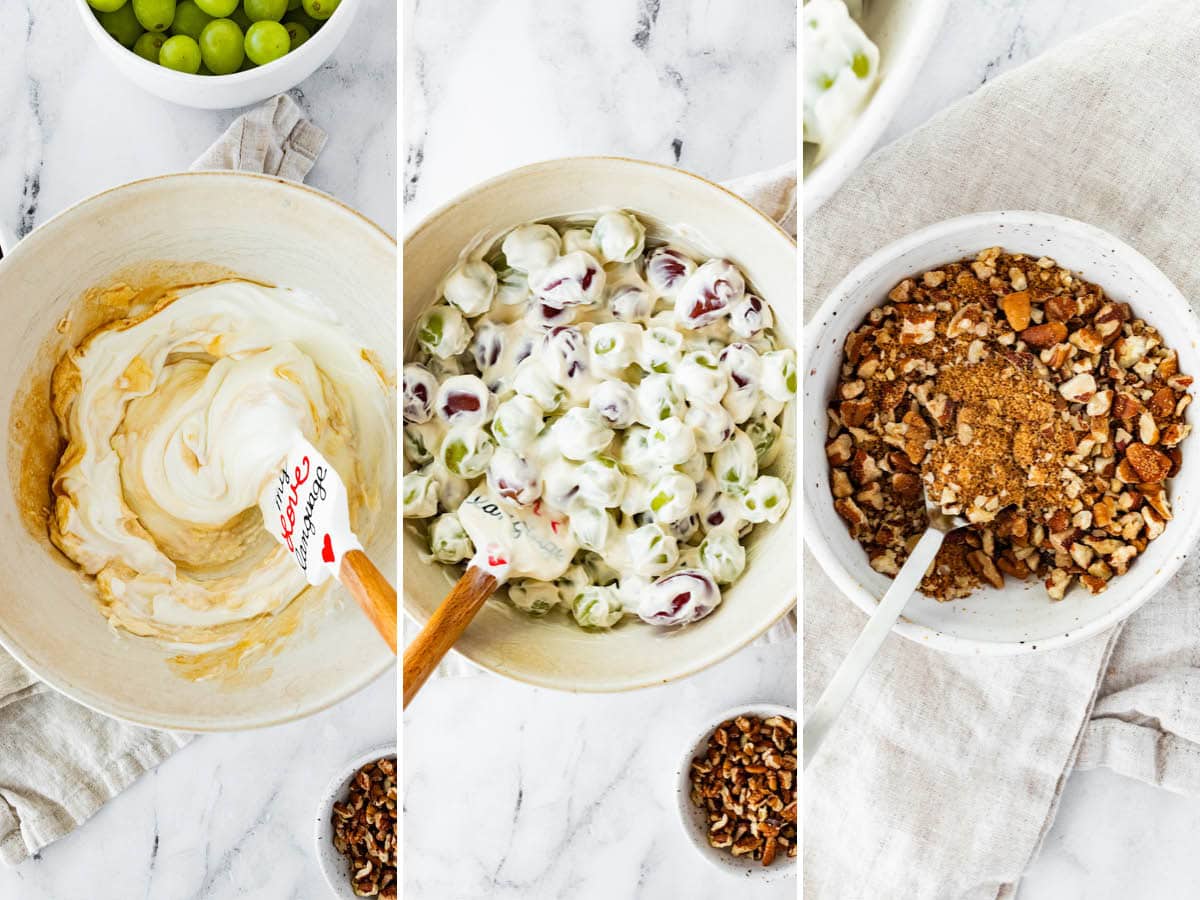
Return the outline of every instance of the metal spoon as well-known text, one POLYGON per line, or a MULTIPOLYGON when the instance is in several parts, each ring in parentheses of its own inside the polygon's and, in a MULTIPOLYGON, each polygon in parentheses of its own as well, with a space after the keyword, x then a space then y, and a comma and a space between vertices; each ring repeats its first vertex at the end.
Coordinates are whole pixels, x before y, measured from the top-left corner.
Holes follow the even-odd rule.
POLYGON ((803 731, 804 767, 807 767, 871 663, 937 554, 949 532, 969 524, 962 516, 947 516, 937 504, 931 504, 926 496, 925 501, 928 526, 874 611, 865 627, 806 719, 803 731))

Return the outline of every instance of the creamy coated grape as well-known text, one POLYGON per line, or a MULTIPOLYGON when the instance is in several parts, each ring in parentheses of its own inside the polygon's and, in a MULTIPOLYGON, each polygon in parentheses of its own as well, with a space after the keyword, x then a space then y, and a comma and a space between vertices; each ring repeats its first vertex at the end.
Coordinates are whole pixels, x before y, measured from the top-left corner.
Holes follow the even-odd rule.
POLYGON ((746 566, 745 536, 759 523, 777 523, 788 510, 789 488, 780 478, 761 472, 776 460, 784 443, 779 417, 796 390, 796 354, 776 344, 770 307, 748 287, 736 264, 727 259, 697 259, 683 247, 657 242, 634 215, 621 210, 599 216, 591 228, 531 222, 468 251, 442 281, 435 304, 422 315, 415 330, 416 349, 404 371, 405 460, 412 469, 404 481, 405 517, 423 520, 433 560, 460 563, 474 549, 455 513, 482 479, 502 504, 545 510, 564 521, 578 552, 564 575, 552 583, 520 578, 507 588, 513 605, 535 617, 561 607, 584 629, 609 628, 628 617, 661 626, 686 625, 712 612, 722 600, 719 586, 736 582, 746 566))

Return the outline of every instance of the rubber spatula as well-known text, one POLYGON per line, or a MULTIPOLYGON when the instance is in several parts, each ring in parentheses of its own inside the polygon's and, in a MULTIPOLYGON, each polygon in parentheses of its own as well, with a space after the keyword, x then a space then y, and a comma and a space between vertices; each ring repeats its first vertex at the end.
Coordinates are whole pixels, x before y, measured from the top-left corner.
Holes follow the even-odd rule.
POLYGON ((267 529, 288 551, 311 585, 321 585, 331 576, 342 583, 395 654, 397 647, 397 592, 367 556, 350 527, 346 488, 336 471, 314 446, 302 437, 297 437, 279 474, 261 495, 259 504, 267 529))
POLYGON ((440 661, 462 634, 488 598, 509 579, 523 577, 552 581, 565 573, 579 546, 571 536, 565 518, 551 514, 540 501, 524 507, 500 501, 484 483, 464 501, 458 511, 458 517, 477 551, 466 570, 406 650, 403 659, 403 703, 406 708, 440 661))

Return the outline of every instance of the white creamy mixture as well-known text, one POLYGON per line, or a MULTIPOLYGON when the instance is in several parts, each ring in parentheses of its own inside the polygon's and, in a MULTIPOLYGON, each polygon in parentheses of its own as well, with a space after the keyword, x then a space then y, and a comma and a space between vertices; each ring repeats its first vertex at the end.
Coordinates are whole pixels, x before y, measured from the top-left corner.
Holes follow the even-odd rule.
POLYGON ((53 402, 67 446, 53 481, 56 508, 51 520, 51 538, 84 572, 95 577, 103 609, 111 622, 134 633, 189 643, 204 643, 228 636, 250 617, 280 611, 307 586, 303 574, 264 528, 260 505, 298 435, 310 440, 325 455, 345 480, 358 532, 369 532, 380 509, 380 492, 392 481, 387 382, 365 353, 318 300, 301 292, 230 280, 187 291, 140 316, 119 321, 94 332, 61 361, 53 376, 53 402))
POLYGON ((432 558, 451 564, 470 560, 475 550, 458 514, 465 498, 484 480, 493 495, 510 504, 549 510, 565 520, 575 557, 565 575, 552 582, 524 578, 509 585, 509 598, 519 607, 538 616, 561 603, 583 627, 610 627, 632 612, 650 624, 673 625, 701 619, 721 602, 720 585, 736 581, 746 564, 742 540, 757 523, 780 521, 790 501, 787 484, 759 471, 772 465, 782 443, 779 418, 796 390, 795 352, 777 347, 769 305, 750 291, 736 266, 724 259, 699 260, 670 243, 647 247, 644 225, 630 213, 612 212, 600 216, 591 228, 529 223, 468 254, 442 281, 441 298, 418 322, 415 361, 404 368, 405 517, 423 520, 432 558))
MULTIPOLYGON (((865 105, 878 80, 879 51, 852 16, 844 0, 809 0, 803 6, 803 126, 805 142, 828 147, 842 135, 865 105)), ((857 3, 854 14, 862 14, 857 3)))

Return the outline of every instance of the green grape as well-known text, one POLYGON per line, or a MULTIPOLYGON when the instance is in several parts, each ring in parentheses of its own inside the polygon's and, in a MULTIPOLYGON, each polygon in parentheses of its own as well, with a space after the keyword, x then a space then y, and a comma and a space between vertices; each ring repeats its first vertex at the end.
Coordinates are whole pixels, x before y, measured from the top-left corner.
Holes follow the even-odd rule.
POLYGON ((290 48, 290 35, 281 23, 273 21, 257 21, 252 24, 245 34, 244 47, 246 55, 258 65, 264 65, 282 57, 288 53, 290 48))
POLYGON ((139 23, 149 32, 164 32, 171 26, 176 10, 176 0, 132 0, 131 4, 139 23))
POLYGON ((199 44, 204 64, 216 75, 230 74, 239 70, 245 56, 243 31, 230 19, 215 19, 204 28, 199 40, 199 44))
POLYGON ((280 22, 287 10, 287 0, 244 0, 243 7, 248 17, 253 21, 267 21, 280 22))
POLYGON ((128 0, 87 0, 92 9, 98 12, 114 12, 125 4, 128 0))
POLYGON ((239 7, 240 0, 195 0, 196 4, 200 9, 211 17, 216 18, 223 18, 230 17, 233 12, 239 7))
POLYGON ((302 4, 306 13, 318 20, 326 20, 335 12, 341 0, 302 0, 302 4))
POLYGON ((150 62, 158 65, 160 49, 167 38, 163 34, 146 32, 139 37, 132 48, 135 53, 150 62))
POLYGON ((116 40, 127 48, 132 48, 144 30, 136 16, 131 3, 126 3, 114 11, 97 13, 97 17, 102 27, 116 40))
POLYGON ((293 11, 301 6, 301 0, 288 0, 287 7, 287 11, 293 11))
POLYGON ((180 0, 177 6, 175 15, 171 28, 171 34, 184 34, 198 41, 201 33, 206 25, 213 20, 212 16, 200 9, 194 0, 180 0))
POLYGON ((283 23, 290 37, 290 47, 293 51, 307 41, 311 36, 311 31, 301 23, 289 20, 283 23))
POLYGON ((169 38, 163 45, 160 51, 159 62, 165 67, 190 74, 198 73, 202 60, 200 49, 196 41, 191 37, 184 35, 176 35, 169 38))

